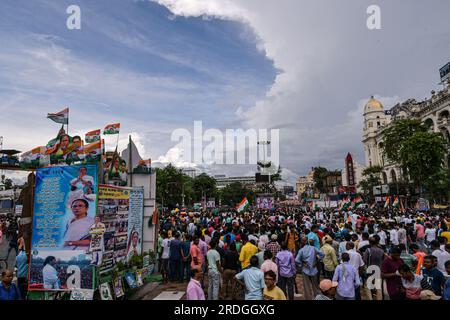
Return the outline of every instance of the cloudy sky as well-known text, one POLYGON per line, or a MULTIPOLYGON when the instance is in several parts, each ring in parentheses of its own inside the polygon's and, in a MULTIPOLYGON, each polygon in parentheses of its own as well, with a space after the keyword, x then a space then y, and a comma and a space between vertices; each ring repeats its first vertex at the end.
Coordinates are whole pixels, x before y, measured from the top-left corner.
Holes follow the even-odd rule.
MULTIPOLYGON (((364 163, 362 140, 362 106, 372 94, 389 107, 408 98, 424 99, 430 91, 438 88, 439 76, 438 69, 450 60, 450 2, 446 0, 421 1, 417 0, 176 0, 1 0, 0 8, 0 133, 4 138, 4 147, 26 151, 53 138, 59 127, 46 118, 46 114, 70 107, 70 134, 81 134, 114 122, 121 122, 120 146, 126 145, 128 133, 132 135, 143 157, 166 162, 184 163, 182 147, 170 139, 174 128, 192 129, 194 121, 203 121, 203 128, 231 129, 252 128, 280 129, 280 161, 288 181, 294 182, 296 176, 306 174, 310 167, 320 164, 331 169, 341 168, 347 151, 353 153, 358 162, 364 163), (81 9, 81 30, 67 30, 66 25, 66 7, 76 3, 81 9), (380 5, 382 30, 371 30, 366 27, 367 7, 372 4, 380 5)), ((249 174, 254 168, 250 166, 199 166, 215 174, 249 174)))

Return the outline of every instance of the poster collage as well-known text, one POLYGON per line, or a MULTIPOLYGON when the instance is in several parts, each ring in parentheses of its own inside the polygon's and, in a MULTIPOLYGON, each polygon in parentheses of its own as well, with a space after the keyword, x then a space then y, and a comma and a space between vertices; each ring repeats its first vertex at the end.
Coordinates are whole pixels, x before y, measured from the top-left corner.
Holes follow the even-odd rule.
MULTIPOLYGON (((32 232, 31 262, 29 276, 29 291, 71 291, 71 298, 79 300, 92 299, 95 285, 94 275, 97 270, 100 274, 110 270, 119 262, 127 262, 135 255, 140 255, 142 250, 143 196, 143 189, 98 185, 98 165, 87 165, 59 166, 40 168, 36 171, 36 187, 32 232)), ((102 299, 108 300, 112 295, 111 284, 116 299, 124 294, 122 279, 118 278, 109 283, 101 283, 99 288, 102 299)))

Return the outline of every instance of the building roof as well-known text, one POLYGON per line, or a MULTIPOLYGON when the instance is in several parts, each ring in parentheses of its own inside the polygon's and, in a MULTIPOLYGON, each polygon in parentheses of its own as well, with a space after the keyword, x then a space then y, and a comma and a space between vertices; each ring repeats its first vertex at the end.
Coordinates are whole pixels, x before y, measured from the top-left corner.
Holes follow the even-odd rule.
POLYGON ((366 104, 364 109, 364 113, 366 113, 376 111, 384 111, 384 108, 380 101, 379 101, 372 96, 366 104))

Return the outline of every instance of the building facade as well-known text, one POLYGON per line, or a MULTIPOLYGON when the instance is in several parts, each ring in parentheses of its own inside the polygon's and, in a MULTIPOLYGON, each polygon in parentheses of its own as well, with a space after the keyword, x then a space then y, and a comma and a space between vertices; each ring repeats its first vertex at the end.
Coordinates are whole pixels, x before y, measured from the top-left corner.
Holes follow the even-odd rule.
POLYGON ((298 177, 296 184, 296 187, 297 193, 300 197, 304 192, 306 192, 309 190, 313 191, 312 190, 314 186, 314 178, 313 180, 314 175, 314 171, 315 170, 311 169, 307 176, 302 176, 298 177))
POLYGON ((232 183, 238 182, 242 184, 244 186, 248 186, 252 187, 256 185, 256 180, 255 176, 251 176, 233 177, 227 177, 223 175, 218 175, 213 177, 216 181, 217 188, 221 189, 228 185, 232 183))
POLYGON ((357 162, 349 152, 344 161, 344 164, 342 172, 342 185, 345 189, 351 193, 362 192, 362 189, 358 186, 362 179, 362 174, 365 167, 357 162))
MULTIPOLYGON (((417 119, 428 125, 433 132, 441 132, 446 140, 450 143, 450 79, 446 84, 444 89, 438 92, 431 91, 431 97, 423 101, 419 102, 414 99, 409 99, 394 106, 386 112, 383 105, 373 97, 366 104, 364 110, 364 123, 362 140, 364 147, 366 166, 374 166, 378 165, 383 168, 382 177, 382 184, 389 184, 404 180, 402 170, 397 164, 388 162, 383 155, 383 131, 391 125, 394 121, 404 119, 417 119)), ((445 160, 446 166, 450 165, 450 147, 445 160)))

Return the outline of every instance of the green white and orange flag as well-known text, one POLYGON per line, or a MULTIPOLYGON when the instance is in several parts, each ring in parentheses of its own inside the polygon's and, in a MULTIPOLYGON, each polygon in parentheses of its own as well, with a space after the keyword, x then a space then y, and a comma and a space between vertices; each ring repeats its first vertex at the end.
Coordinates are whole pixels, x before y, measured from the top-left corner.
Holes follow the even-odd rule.
POLYGON ((85 136, 85 142, 87 143, 91 143, 102 140, 101 139, 101 131, 102 130, 98 129, 86 133, 85 136))
POLYGON ((65 108, 65 109, 56 113, 49 113, 48 112, 47 117, 55 122, 62 124, 68 124, 69 108, 65 108))
POLYGON ((361 197, 362 196, 358 196, 354 198, 352 202, 353 202, 354 206, 354 208, 356 208, 362 204, 364 204, 364 202, 361 197))
POLYGON ((103 134, 106 135, 108 135, 119 134, 120 128, 120 123, 115 123, 117 124, 110 124, 105 127, 104 130, 103 134))
POLYGON ((400 205, 398 196, 395 196, 394 200, 392 205, 395 207, 399 207, 399 205, 400 205))
POLYGON ((245 210, 249 205, 249 202, 247 198, 245 196, 244 199, 236 206, 236 210, 239 212, 241 212, 245 210))
POLYGON ((387 208, 389 204, 390 200, 390 199, 389 195, 386 199, 386 201, 384 205, 384 208, 387 208))
POLYGON ((350 197, 348 195, 346 198, 342 200, 340 208, 340 210, 346 210, 349 206, 351 203, 350 197))

